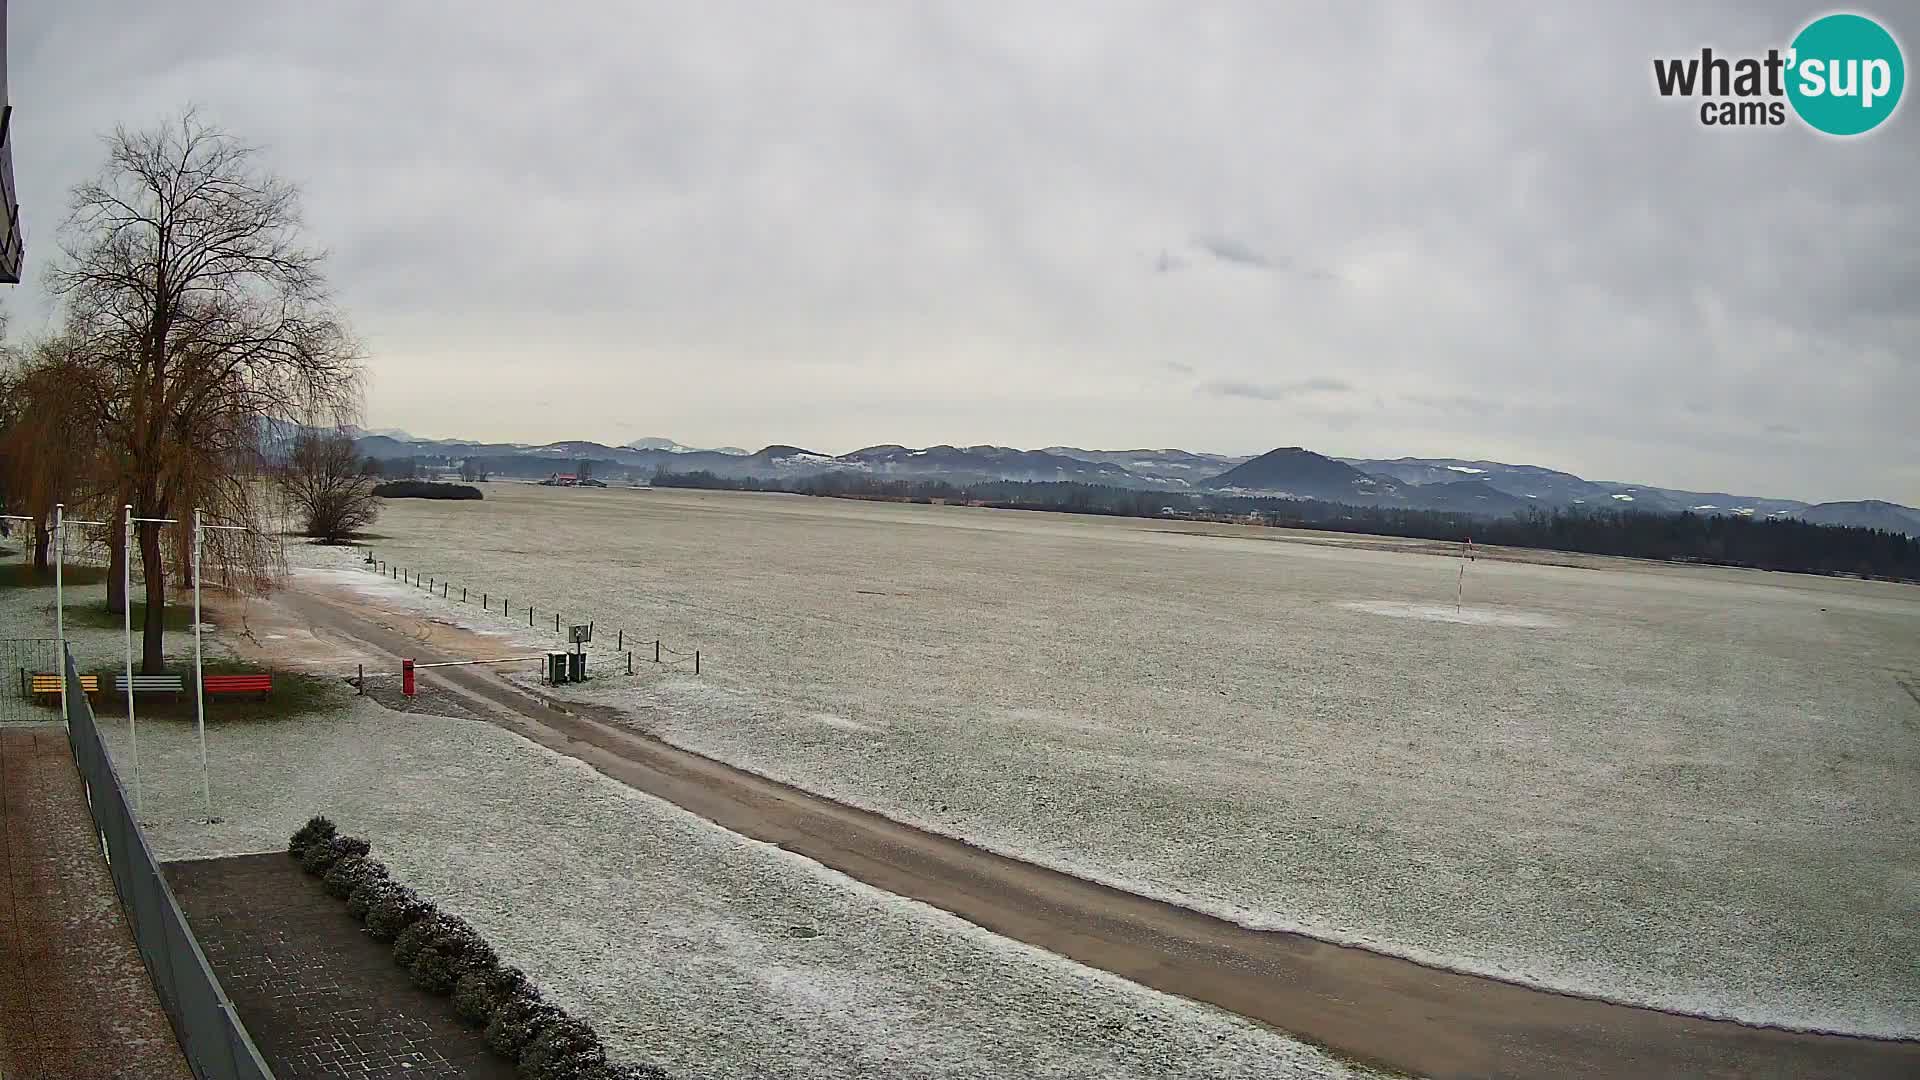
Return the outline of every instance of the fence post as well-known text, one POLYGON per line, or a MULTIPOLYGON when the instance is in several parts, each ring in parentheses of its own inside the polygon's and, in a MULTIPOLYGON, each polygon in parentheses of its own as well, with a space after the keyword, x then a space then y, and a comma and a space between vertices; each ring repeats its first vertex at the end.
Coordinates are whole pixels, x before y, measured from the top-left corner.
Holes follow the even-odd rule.
POLYGON ((617 639, 616 650, 623 650, 624 646, 624 630, 617 630, 617 639))
POLYGON ((463 587, 462 603, 467 603, 467 595, 468 591, 466 587, 463 587))
POLYGON ((534 625, 534 608, 529 606, 528 623, 530 627, 534 625))
POLYGON ((661 661, 661 643, 658 638, 654 643, 654 663, 659 664, 661 661))
POLYGON ((358 674, 358 692, 360 696, 365 696, 364 669, 364 664, 357 664, 358 674))
POLYGON ((626 654, 627 666, 627 674, 630 676, 634 674, 633 669, 632 653, 629 650, 626 654))
POLYGON ((694 673, 696 676, 700 674, 701 664, 701 660, 700 651, 696 649, 694 653, 695 664, 694 673))
POLYGON ((556 634, 560 629, 561 619, 560 614, 556 612, 554 618, 556 634))

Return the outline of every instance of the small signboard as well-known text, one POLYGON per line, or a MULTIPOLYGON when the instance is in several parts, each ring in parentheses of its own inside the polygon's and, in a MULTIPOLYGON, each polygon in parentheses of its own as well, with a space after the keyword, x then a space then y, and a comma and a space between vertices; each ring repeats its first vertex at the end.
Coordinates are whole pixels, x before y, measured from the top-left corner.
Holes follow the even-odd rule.
POLYGON ((568 642, 576 644, 590 643, 592 636, 592 624, 574 625, 569 627, 568 636, 568 642))

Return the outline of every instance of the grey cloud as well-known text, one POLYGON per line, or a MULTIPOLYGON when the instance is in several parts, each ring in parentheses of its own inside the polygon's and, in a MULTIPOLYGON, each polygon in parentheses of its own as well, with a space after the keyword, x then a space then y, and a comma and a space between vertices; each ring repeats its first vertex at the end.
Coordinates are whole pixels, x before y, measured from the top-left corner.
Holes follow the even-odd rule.
POLYGON ((1200 236, 1195 238, 1195 243, 1205 251, 1219 260, 1248 267, 1265 270, 1273 269, 1275 265, 1267 256, 1240 241, 1225 236, 1200 236))
MULTIPOLYGON (((1683 488, 1920 503, 1910 409, 1920 397, 1920 195, 1920 113, 1909 102, 1880 132, 1846 141, 1786 128, 1719 132, 1648 88, 1650 57, 1780 45, 1811 13, 1804 3, 1488 8, 1384 1, 1305 7, 1226 2, 1201 19, 1171 0, 1092 10, 988 0, 886 5, 567 3, 532 19, 503 0, 474 0, 452 18, 436 6, 353 0, 324 4, 62 2, 11 5, 8 47, 15 167, 33 281, 52 255, 66 190, 100 162, 99 133, 196 100, 304 187, 312 239, 334 251, 332 282, 371 353, 367 424, 502 440, 608 436, 621 421, 699 445, 786 442, 839 450, 877 442, 1270 449, 1271 415, 1247 403, 1289 399, 1289 441, 1346 454, 1492 456, 1683 488), (1270 363, 1306 355, 1387 404, 1361 413, 1318 411, 1270 363), (1192 357, 1216 390, 1169 378, 1164 356, 1192 357), (1796 436, 1762 435, 1763 418, 1792 415, 1796 436)), ((52 307, 36 283, 7 298, 16 334, 45 329, 52 307)), ((1893 12, 1896 33, 1920 41, 1920 22, 1893 12)))
POLYGON ((1227 379, 1210 381, 1199 388, 1206 394, 1223 397, 1236 397, 1267 401, 1287 400, 1311 394, 1342 393, 1351 392, 1354 387, 1342 380, 1329 377, 1314 377, 1285 383, 1260 383, 1227 379))
POLYGON ((1435 395, 1413 394, 1405 396, 1405 401, 1419 409, 1442 414, 1461 415, 1483 417, 1501 412, 1507 407, 1499 401, 1488 397, 1466 394, 1435 395))

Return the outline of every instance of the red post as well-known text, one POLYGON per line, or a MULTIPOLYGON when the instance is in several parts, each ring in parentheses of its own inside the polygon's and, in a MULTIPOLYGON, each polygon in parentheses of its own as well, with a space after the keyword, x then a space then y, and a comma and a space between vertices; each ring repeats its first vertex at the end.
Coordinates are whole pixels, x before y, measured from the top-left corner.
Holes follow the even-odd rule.
POLYGON ((415 696, 416 689, 415 684, 415 668, 413 659, 407 658, 402 660, 403 666, 403 694, 408 697, 415 696))

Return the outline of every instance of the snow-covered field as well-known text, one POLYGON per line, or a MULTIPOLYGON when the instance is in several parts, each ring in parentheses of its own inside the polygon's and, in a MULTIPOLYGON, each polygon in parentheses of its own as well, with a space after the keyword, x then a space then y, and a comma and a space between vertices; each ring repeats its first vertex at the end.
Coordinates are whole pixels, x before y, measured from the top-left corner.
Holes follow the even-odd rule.
MULTIPOLYGON (((619 1054, 668 1066, 674 1076, 720 1080, 1024 1077, 1365 1078, 1376 1074, 1218 1010, 1161 994, 995 935, 930 907, 875 890, 780 849, 738 836, 486 722, 390 712, 343 689, 336 712, 267 722, 238 720, 231 705, 206 729, 215 826, 202 823, 198 742, 191 724, 146 718, 139 725, 141 818, 158 856, 173 859, 274 850, 313 812, 328 812, 347 830, 369 837, 398 877, 468 919, 569 1009, 590 1020, 619 1054)), ((521 626, 486 621, 360 571, 309 571, 316 581, 349 584, 391 608, 433 612, 511 640, 540 641, 521 626)), ((0 637, 52 636, 51 589, 0 589, 0 637)), ((94 666, 122 655, 119 631, 69 625, 68 638, 79 663, 94 666)), ((130 778, 130 740, 114 697, 97 704, 99 724, 124 778, 130 778)), ((74 589, 69 604, 98 603, 104 586, 74 589)), ((169 655, 191 655, 190 635, 169 634, 169 655)), ((337 561, 344 552, 294 548, 309 561, 337 561)), ((209 656, 229 652, 214 633, 204 640, 209 656)))
MULTIPOLYGON (((177 858, 277 849, 307 816, 323 809, 348 831, 367 836, 398 877, 471 921, 559 1001, 594 1024, 619 1057, 656 1062, 688 1080, 1034 1077, 1264 1078, 1369 1076, 1325 1054, 1219 1011, 1154 992, 984 931, 943 912, 866 887, 779 848, 741 838, 489 723, 386 711, 367 699, 344 695, 337 714, 266 723, 224 723, 208 728, 217 826, 199 824, 198 749, 189 724, 141 724, 144 818, 159 856, 177 858)), ((125 722, 102 716, 102 730, 125 770, 125 722)))
MULTIPOLYGON (((1882 1035, 1920 1032, 1920 700, 1920 589, 1873 583, 1593 560, 1584 568, 1480 560, 1468 567, 1461 611, 1453 610, 1458 560, 1357 546, 1277 543, 1226 527, 720 493, 552 489, 495 483, 480 503, 388 502, 374 547, 384 559, 597 627, 704 653, 701 679, 681 668, 599 680, 583 691, 677 744, 983 845, 1266 927, 1283 927, 1566 990, 1749 1021, 1882 1035)), ((302 548, 289 557, 350 570, 351 554, 302 548)), ((524 626, 468 608, 471 622, 524 626)))

